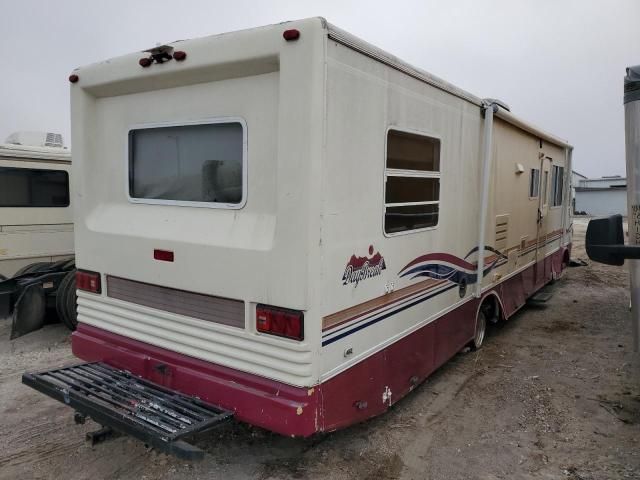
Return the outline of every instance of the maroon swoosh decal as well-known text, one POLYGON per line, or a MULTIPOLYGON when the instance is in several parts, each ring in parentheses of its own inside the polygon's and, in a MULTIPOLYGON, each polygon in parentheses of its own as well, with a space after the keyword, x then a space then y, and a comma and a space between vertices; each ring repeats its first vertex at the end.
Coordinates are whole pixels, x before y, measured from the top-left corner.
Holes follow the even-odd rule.
POLYGON ((418 257, 405 266, 401 271, 401 272, 419 263, 426 261, 431 261, 435 260, 448 262, 459 267, 471 270, 475 270, 477 266, 466 261, 454 255, 446 253, 431 253, 433 254, 428 254, 418 257))

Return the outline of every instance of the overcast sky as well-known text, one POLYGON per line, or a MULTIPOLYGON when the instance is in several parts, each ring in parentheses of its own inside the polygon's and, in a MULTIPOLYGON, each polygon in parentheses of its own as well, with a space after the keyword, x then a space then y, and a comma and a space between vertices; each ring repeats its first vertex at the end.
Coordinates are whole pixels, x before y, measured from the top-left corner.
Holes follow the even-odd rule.
POLYGON ((624 174, 624 124, 622 100, 622 81, 626 66, 640 63, 640 0, 529 0, 351 1, 343 0, 217 1, 175 1, 3 0, 0 21, 0 56, 2 60, 0 98, 0 142, 15 130, 42 130, 62 133, 69 142, 69 85, 67 77, 75 67, 179 39, 190 38, 313 16, 324 16, 330 22, 390 52, 481 97, 496 97, 510 104, 513 113, 574 144, 574 169, 589 176, 624 174))

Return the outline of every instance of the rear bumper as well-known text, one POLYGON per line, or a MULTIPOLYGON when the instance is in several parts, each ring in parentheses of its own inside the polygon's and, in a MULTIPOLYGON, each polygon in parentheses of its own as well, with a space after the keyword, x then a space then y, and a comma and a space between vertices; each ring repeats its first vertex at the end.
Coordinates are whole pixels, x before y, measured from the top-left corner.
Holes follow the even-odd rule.
POLYGON ((296 387, 210 363, 160 348, 87 325, 79 324, 72 337, 72 350, 77 357, 90 362, 101 362, 130 372, 158 384, 188 395, 196 396, 205 401, 234 412, 236 419, 285 435, 307 437, 318 431, 317 413, 318 409, 318 389, 296 387))

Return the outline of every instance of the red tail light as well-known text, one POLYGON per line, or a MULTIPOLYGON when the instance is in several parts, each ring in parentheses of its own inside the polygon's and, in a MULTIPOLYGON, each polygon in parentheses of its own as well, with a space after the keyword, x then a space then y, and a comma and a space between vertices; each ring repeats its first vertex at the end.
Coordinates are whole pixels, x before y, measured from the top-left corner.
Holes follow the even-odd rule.
POLYGON ((298 311, 261 305, 257 305, 256 310, 256 327, 258 332, 266 333, 297 340, 304 340, 304 316, 302 312, 298 311))
POLYGON ((76 270, 76 285, 77 289, 94 293, 101 293, 101 278, 99 273, 95 272, 86 271, 80 270, 76 270))

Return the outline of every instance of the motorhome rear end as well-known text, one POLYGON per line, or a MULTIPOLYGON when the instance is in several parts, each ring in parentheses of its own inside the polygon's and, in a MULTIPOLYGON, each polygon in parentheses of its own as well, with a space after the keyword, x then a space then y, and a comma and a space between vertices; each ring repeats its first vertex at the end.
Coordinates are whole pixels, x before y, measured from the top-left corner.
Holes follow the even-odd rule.
POLYGON ((561 273, 569 258, 570 223, 566 192, 571 146, 519 120, 498 104, 484 101, 401 61, 317 18, 171 44, 76 70, 71 87, 76 205, 76 257, 79 270, 78 329, 73 336, 73 352, 83 360, 102 362, 235 412, 236 418, 287 435, 303 436, 333 430, 381 413, 471 341, 481 344, 482 322, 512 315, 537 290, 561 273), (489 132, 493 146, 484 169, 483 138, 489 132))

